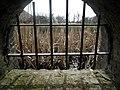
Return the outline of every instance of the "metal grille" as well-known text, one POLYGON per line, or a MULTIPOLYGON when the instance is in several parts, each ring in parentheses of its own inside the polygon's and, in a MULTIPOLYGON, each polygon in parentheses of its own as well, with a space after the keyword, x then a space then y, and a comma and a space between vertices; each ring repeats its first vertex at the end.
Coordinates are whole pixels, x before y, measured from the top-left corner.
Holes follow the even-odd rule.
POLYGON ((21 57, 22 61, 22 65, 21 69, 22 69, 26 68, 24 66, 24 57, 27 56, 34 56, 36 57, 35 61, 36 59, 36 69, 39 69, 39 62, 38 57, 41 56, 51 56, 51 66, 53 68, 52 66, 54 66, 53 56, 65 56, 66 59, 65 62, 66 69, 69 69, 70 67, 70 63, 68 57, 69 56, 80 56, 78 63, 78 69, 81 69, 81 65, 83 56, 87 55, 91 55, 94 56, 94 63, 92 68, 95 69, 96 65, 96 59, 97 55, 108 55, 108 56, 110 55, 109 52, 98 52, 98 43, 99 31, 101 26, 106 26, 106 24, 101 24, 100 21, 101 17, 99 14, 98 18, 98 22, 97 25, 85 25, 85 16, 86 4, 84 1, 83 6, 83 11, 82 20, 82 24, 78 25, 79 24, 69 24, 68 15, 68 4, 69 6, 68 1, 70 0, 66 0, 66 23, 64 24, 59 24, 61 25, 55 24, 53 24, 52 19, 52 0, 49 0, 49 20, 50 20, 49 24, 38 24, 40 25, 36 24, 36 21, 35 8, 35 4, 33 1, 33 25, 20 25, 19 17, 17 14, 17 25, 11 25, 11 27, 13 26, 17 26, 18 28, 19 43, 20 49, 20 53, 10 53, 9 52, 8 57, 21 57), (50 51, 52 52, 48 53, 39 53, 38 51, 37 32, 36 27, 38 26, 48 26, 50 29, 50 48, 51 46, 50 51), (35 53, 24 53, 23 50, 22 37, 21 39, 20 27, 23 26, 33 26, 34 30, 34 41, 35 49, 35 53), (80 52, 74 53, 69 53, 68 50, 68 34, 69 32, 68 27, 71 26, 81 26, 82 28, 81 33, 80 37, 81 35, 80 41, 81 43, 80 52), (65 46, 65 52, 61 53, 57 53, 53 52, 53 26, 62 26, 66 27, 66 31, 65 35, 66 39, 65 46), (84 42, 83 44, 84 38, 84 32, 85 26, 96 26, 97 28, 96 37, 95 48, 94 52, 83 52, 83 50, 84 42))

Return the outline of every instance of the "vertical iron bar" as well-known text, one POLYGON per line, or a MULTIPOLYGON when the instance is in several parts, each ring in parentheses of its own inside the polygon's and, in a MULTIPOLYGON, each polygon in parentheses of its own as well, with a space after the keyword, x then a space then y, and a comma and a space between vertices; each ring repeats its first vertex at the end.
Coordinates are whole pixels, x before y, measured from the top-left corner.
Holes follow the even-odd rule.
POLYGON ((95 48, 94 61, 93 69, 95 69, 96 65, 96 61, 97 51, 98 44, 99 32, 100 24, 100 20, 101 16, 99 14, 98 19, 98 23, 97 28, 96 39, 95 48))
POLYGON ((108 39, 109 46, 109 50, 108 61, 108 65, 110 65, 110 62, 112 50, 112 45, 111 44, 112 40, 110 36, 109 37, 109 41, 108 39))
POLYGON ((6 62, 7 68, 9 64, 9 57, 7 56, 9 51, 11 51, 8 49, 10 49, 9 45, 10 41, 9 43, 10 34, 12 27, 10 27, 12 26, 8 27, 6 34, 7 38, 6 36, 6 42, 3 54, 4 54, 4 61, 6 62))
POLYGON ((34 34, 35 44, 35 48, 36 60, 36 69, 40 68, 39 67, 38 60, 38 53, 37 40, 37 34, 36 25, 36 21, 35 8, 35 2, 33 2, 33 20, 34 30, 34 34))
POLYGON ((68 56, 68 0, 66 0, 66 68, 69 69, 69 65, 68 56))
POLYGON ((49 0, 49 6, 50 14, 49 12, 50 17, 49 15, 50 19, 50 40, 51 52, 51 65, 53 68, 53 39, 52 35, 53 37, 52 28, 52 0, 49 0))
POLYGON ((22 42, 20 30, 19 20, 19 16, 17 15, 16 14, 17 20, 17 24, 18 30, 19 42, 21 54, 22 64, 21 69, 24 69, 24 64, 23 51, 22 42))
POLYGON ((108 53, 109 51, 108 60, 108 66, 110 64, 110 60, 112 51, 112 46, 113 40, 111 35, 112 33, 112 29, 107 25, 105 26, 107 31, 108 37, 108 53))
POLYGON ((80 55, 79 64, 78 69, 81 69, 82 58, 83 54, 82 56, 83 47, 83 43, 84 35, 84 31, 85 19, 85 15, 86 3, 84 1, 83 6, 83 12, 82 21, 82 25, 81 38, 81 42, 80 55))

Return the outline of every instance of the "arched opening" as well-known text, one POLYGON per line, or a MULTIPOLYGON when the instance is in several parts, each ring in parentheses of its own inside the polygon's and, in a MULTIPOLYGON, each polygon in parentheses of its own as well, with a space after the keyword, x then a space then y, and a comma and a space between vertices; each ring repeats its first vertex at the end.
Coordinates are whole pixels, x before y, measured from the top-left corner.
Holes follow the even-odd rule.
MULTIPOLYGON (((114 75, 115 76, 115 78, 118 78, 119 77, 119 73, 114 75)), ((119 64, 115 65, 116 69, 119 66, 119 64)), ((65 52, 66 55, 66 57, 69 57, 67 56, 69 54, 65 52)), ((97 12, 98 11, 98 12, 101 12, 99 10, 95 10, 97 12)), ((100 15, 104 16, 103 18, 105 18, 105 16, 103 14, 100 15)), ((109 19, 107 18, 108 19, 108 22, 110 20, 110 16, 109 19)), ((110 22, 108 26, 110 26, 110 22)), ((67 48, 67 45, 66 45, 66 48, 67 48)), ((116 51, 119 51, 119 50, 116 50, 116 51)), ((110 69, 113 69, 114 67, 110 69)), ((87 2, 88 4, 89 2, 87 2)), ((95 5, 97 5, 96 3, 95 5)), ((53 50, 52 48, 51 50, 53 50)), ((112 27, 112 24, 111 24, 112 27)), ((115 26, 115 27, 118 28, 115 26)), ((117 36, 116 36, 117 39, 117 36)), ((90 4, 92 6, 91 4, 90 4)), ((97 13, 99 15, 99 14, 97 13)), ((97 7, 97 6, 96 6, 97 7)), ((107 16, 107 15, 106 15, 107 16)), ((116 20, 117 20, 117 19, 116 20)), ((67 21, 67 20, 66 21, 67 21)), ((114 20, 113 21, 114 21, 114 20)), ((108 27, 107 28, 108 28, 108 27)), ((113 29, 113 28, 112 29, 113 29)), ((68 34, 69 35, 69 34, 68 34)), ((67 36, 67 35, 66 35, 67 36)), ((104 36, 104 35, 103 35, 104 36)), ((68 39, 69 40, 69 39, 68 39)), ((66 40, 67 41, 67 40, 66 40)), ((52 46, 51 47, 52 47, 52 46)), ((101 58, 101 57, 100 57, 101 58)), ((66 60, 67 61, 67 60, 66 60)), ((67 66, 67 65, 66 65, 67 66)), ((113 66, 114 66, 114 65, 113 66)), ((117 69, 118 70, 118 69, 117 69)))
MULTIPOLYGON (((103 65, 102 66, 102 62, 109 63, 108 62, 110 49, 110 44, 108 40, 108 36, 110 37, 106 31, 107 31, 106 24, 102 23, 100 19, 100 14, 98 19, 97 16, 90 17, 86 17, 88 13, 89 8, 86 4, 86 3, 82 2, 83 6, 84 7, 78 7, 80 8, 82 12, 76 11, 77 13, 73 14, 72 10, 69 8, 73 8, 72 4, 67 2, 63 1, 59 2, 60 3, 66 3, 64 8, 61 9, 65 9, 66 14, 64 16, 60 16, 58 12, 58 16, 54 16, 54 14, 56 14, 58 10, 54 9, 54 2, 56 1, 51 2, 47 1, 44 3, 48 4, 48 10, 50 4, 50 10, 46 11, 46 15, 39 15, 39 13, 44 13, 42 12, 36 11, 35 7, 35 3, 31 4, 30 3, 26 9, 28 11, 23 11, 19 18, 17 15, 17 21, 16 25, 12 25, 10 26, 14 28, 13 37, 10 38, 9 43, 13 45, 12 47, 8 45, 8 48, 10 48, 8 56, 18 56, 18 58, 13 59, 17 60, 20 66, 18 67, 26 69, 28 68, 41 69, 65 69, 69 68, 88 69, 95 69, 97 61, 98 62, 99 62, 98 68, 102 68, 107 66, 107 64, 103 65), (104 39, 101 38, 106 38, 106 42, 104 39), (103 61, 101 62, 99 60, 103 61)), ((45 7, 40 7, 43 8, 45 7)), ((62 13, 61 11, 60 14, 62 13)))
POLYGON ((71 0, 69 2, 61 1, 57 2, 56 4, 54 0, 52 2, 46 1, 41 3, 40 7, 36 9, 35 4, 36 3, 29 4, 21 14, 20 17, 17 17, 17 21, 16 25, 14 25, 10 26, 14 28, 13 37, 9 38, 13 40, 8 43, 14 45, 7 48, 9 48, 9 52, 8 56, 18 57, 17 58, 13 58, 18 61, 20 66, 18 67, 26 69, 28 68, 41 69, 67 69, 71 68, 84 69, 95 69, 96 67, 96 62, 97 64, 97 68, 106 68, 108 62, 110 49, 110 44, 108 40, 108 35, 110 38, 110 36, 107 31, 106 24, 102 22, 99 14, 99 19, 94 13, 87 4, 81 1, 80 3, 80 0, 78 6, 74 7, 78 2, 73 5, 71 0), (60 4, 58 3, 64 4, 63 7, 57 6, 60 4), (46 11, 42 11, 45 7, 46 11), (37 11, 41 8, 42 8, 41 11, 37 11), (92 13, 89 14, 88 12, 92 12, 92 13), (90 17, 91 14, 94 16, 90 17), (56 5, 57 11, 55 8, 56 5), (62 15, 63 13, 63 16, 59 16, 62 15), (103 39, 106 38, 106 40, 103 39), (50 11, 49 9, 50 6, 50 11), (36 32, 36 37, 35 35, 36 32), (104 65, 102 64, 105 63, 104 65))

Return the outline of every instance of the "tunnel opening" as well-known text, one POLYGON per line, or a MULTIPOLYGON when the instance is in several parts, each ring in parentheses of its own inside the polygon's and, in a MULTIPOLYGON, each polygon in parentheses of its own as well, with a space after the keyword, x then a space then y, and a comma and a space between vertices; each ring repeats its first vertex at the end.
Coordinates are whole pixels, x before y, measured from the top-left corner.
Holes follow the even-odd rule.
POLYGON ((78 11, 76 17, 74 14, 73 19, 73 20, 70 19, 69 10, 68 5, 69 7, 68 1, 67 1, 65 6, 66 10, 65 11, 65 16, 67 17, 60 16, 54 17, 52 10, 55 11, 52 7, 52 1, 50 1, 49 4, 49 15, 44 15, 40 16, 35 10, 35 3, 33 2, 34 3, 28 5, 28 12, 24 11, 23 12, 20 16, 16 16, 17 23, 11 25, 13 37, 9 37, 8 46, 7 45, 8 51, 8 61, 11 60, 18 60, 16 62, 20 65, 16 67, 18 67, 22 69, 26 69, 30 68, 35 69, 66 69, 75 68, 80 70, 81 69, 95 69, 97 65, 97 68, 106 68, 108 63, 109 63, 110 57, 111 46, 110 43, 110 35, 107 30, 107 26, 106 24, 101 22, 101 15, 96 16, 91 18, 87 17, 86 16, 86 4, 87 3, 83 2, 83 6, 82 9, 83 9, 81 17, 78 11), (106 40, 103 39, 106 38, 106 40))
MULTIPOLYGON (((94 61, 98 61, 95 66, 100 69, 104 66, 108 68, 113 76, 111 79, 108 78, 100 73, 100 76, 97 71, 94 73, 99 75, 97 76, 104 77, 100 79, 103 79, 109 81, 113 80, 117 87, 119 88, 119 75, 120 77, 119 70, 119 40, 120 40, 118 36, 119 36, 119 14, 115 12, 119 11, 119 7, 117 1, 114 1, 116 2, 110 0, 107 4, 101 1, 97 1, 91 0, 92 1, 85 0, 94 10, 97 14, 98 17, 101 16, 107 24, 102 23, 106 26, 105 27, 100 25, 100 30, 102 30, 102 32, 100 31, 99 30, 101 38, 100 36, 102 42, 100 42, 100 48, 99 45, 99 40, 98 42, 99 52, 105 52, 101 55, 97 50, 97 54, 95 54, 95 50, 92 54, 93 55, 87 55, 90 53, 85 53, 81 51, 83 50, 78 49, 77 48, 76 53, 75 50, 69 46, 70 45, 76 48, 74 44, 70 43, 69 40, 70 36, 75 37, 75 39, 72 38, 73 41, 77 39, 74 35, 69 32, 70 31, 73 33, 79 34, 75 31, 83 26, 81 24, 78 29, 76 22, 79 23, 79 24, 81 23, 76 21, 83 20, 78 18, 79 17, 79 13, 74 17, 72 23, 74 27, 75 25, 76 30, 72 30, 72 25, 69 24, 69 18, 65 19, 65 22, 63 18, 64 24, 60 25, 65 27, 65 28, 58 27, 54 28, 54 26, 58 26, 52 22, 55 22, 49 18, 47 22, 47 20, 44 21, 49 23, 52 21, 51 25, 48 25, 48 27, 43 27, 38 25, 39 28, 40 26, 40 30, 44 30, 44 28, 46 28, 45 34, 49 27, 53 28, 52 29, 52 34, 54 30, 54 29, 59 28, 65 31, 63 36, 66 40, 64 41, 64 45, 65 47, 63 49, 64 53, 59 52, 55 53, 60 50, 61 50, 59 43, 51 44, 50 41, 51 41, 50 37, 51 37, 50 32, 47 32, 49 34, 45 36, 43 36, 40 34, 43 38, 44 37, 48 36, 49 40, 49 45, 45 47, 48 48, 49 46, 49 51, 45 50, 45 54, 47 51, 47 57, 41 53, 42 51, 36 53, 35 48, 35 42, 33 42, 33 47, 34 45, 33 51, 35 52, 30 52, 29 56, 27 53, 29 52, 28 47, 23 48, 20 51, 20 46, 18 46, 19 48, 17 52, 14 48, 14 43, 10 43, 15 40, 12 38, 8 38, 11 37, 14 37, 13 34, 14 29, 9 29, 12 28, 18 28, 15 30, 17 35, 18 33, 17 31, 19 27, 21 32, 22 32, 23 28, 27 31, 26 27, 20 23, 15 25, 15 23, 10 26, 12 27, 8 28, 11 23, 11 19, 16 18, 15 15, 20 13, 27 2, 22 3, 21 4, 22 0, 18 4, 17 1, 13 0, 15 1, 7 6, 11 8, 9 9, 2 3, 3 8, 1 9, 0 7, 0 12, 1 10, 3 14, 0 15, 1 22, 0 20, 1 25, 0 30, 1 28, 0 43, 0 47, 4 49, 2 49, 0 51, 1 64, 0 68, 0 76, 5 75, 9 67, 10 72, 5 76, 5 81, 0 81, 0 88, 1 90, 1 86, 9 87, 10 85, 14 84, 15 81, 19 82, 21 78, 21 77, 25 77, 30 76, 27 72, 27 70, 21 70, 20 72, 17 70, 10 70, 14 68, 26 69, 28 68, 41 69, 38 61, 38 67, 37 65, 37 58, 41 60, 45 60, 46 57, 47 59, 46 60, 50 60, 50 66, 54 65, 56 63, 53 61, 61 61, 58 56, 60 55, 57 54, 61 54, 60 58, 61 57, 65 58, 64 59, 64 67, 66 67, 62 69, 67 69, 71 67, 73 68, 82 69, 82 65, 77 63, 77 66, 76 63, 79 58, 79 62, 84 58, 88 58, 89 56, 93 56, 92 59, 94 61), (25 60, 31 60, 31 56, 33 61, 34 59, 34 64, 29 62, 28 61, 28 66, 25 60), (112 8, 108 8, 108 3, 114 7, 112 8), (9 80, 6 85, 6 81, 7 77, 9 80), (69 48, 74 51, 71 51, 69 54, 69 48), (110 69, 107 64, 111 65, 110 69), (17 75, 18 75, 16 79, 15 73, 17 75), (66 30, 66 25, 68 29, 69 30, 66 30), (110 45, 113 44, 114 48, 110 45), (15 4, 16 2, 17 4, 18 5, 12 5, 15 4), (23 49, 23 55, 21 52, 23 49), (11 69, 11 63, 13 64, 11 69), (4 41, 6 40, 4 39, 8 40, 10 41, 4 41), (71 60, 72 58, 72 63, 70 62, 71 60), (29 68, 29 65, 33 65, 31 66, 29 68), (65 32, 68 31, 68 34, 65 32), (7 34, 9 37, 7 37, 6 38, 7 34), (108 55, 103 55, 103 54, 107 54, 108 55), (74 57, 73 53, 74 54, 76 55, 74 57), (96 57, 96 60, 93 58, 96 57), (105 34, 104 32, 108 32, 105 34), (104 39, 108 38, 108 40, 104 39), (66 43, 68 43, 68 47, 66 43), (67 47, 68 49, 67 51, 66 49, 67 47), (113 51, 110 49, 114 49, 113 51), (77 53, 77 49, 79 53, 77 53), (112 57, 111 59, 111 55, 112 53, 112 57), (22 63, 22 59, 23 57, 23 61, 22 63), (53 49, 50 48, 53 47, 53 49), (50 52, 54 51, 53 52, 53 53, 50 52), (4 21, 5 23, 2 22, 4 21), (111 40, 113 39, 114 41, 111 40), (15 74, 11 74, 12 73, 13 73, 15 74)), ((83 47, 86 42, 84 42, 84 39, 86 39, 85 35, 88 35, 85 31, 88 31, 89 29, 84 22, 84 32, 83 47)), ((107 85, 111 87, 112 85, 101 81, 98 79, 100 83, 100 87, 104 90, 102 86, 103 85, 107 85)), ((21 34, 22 47, 26 46, 23 39, 25 34, 21 34)), ((82 89, 85 90, 85 85, 87 88, 87 84, 89 81, 85 83, 83 83, 80 86, 83 86, 82 89)), ((64 83, 66 85, 68 78, 67 76, 68 72, 65 76, 64 83)), ((72 70, 70 76, 77 74, 77 69, 74 73, 72 70)), ((49 84, 47 88, 47 86, 42 86, 49 89, 54 87, 54 85, 49 86, 49 84)), ((54 43, 55 35, 56 35, 60 36, 57 33, 53 34, 53 43, 54 43)), ((29 74, 31 72, 38 74, 36 70, 30 71, 28 70, 29 74)), ((83 78, 87 78, 85 77, 80 78, 81 82, 87 81, 83 78)), ((63 90, 69 89, 70 87, 69 88, 63 85, 63 90)), ((24 79, 27 80, 34 81, 32 77, 28 78, 30 79, 24 79)), ((52 66, 52 69, 56 69, 55 68, 60 69, 58 65, 54 68, 52 66)), ((38 28, 37 27, 37 23, 42 21, 39 20, 35 25, 36 27, 34 28, 38 28)), ((62 71, 61 71, 57 73, 58 77, 60 75, 62 71)), ((88 74, 82 74, 83 75, 79 74, 80 75, 82 76, 86 75, 90 75, 90 73, 88 74)), ((49 74, 53 71, 50 70, 46 72, 50 73, 49 74)), ((24 85, 18 85, 18 87, 22 87, 24 85)), ((82 35, 78 37, 82 41, 81 37, 82 35)), ((58 20, 57 23, 58 23, 62 22, 58 20)), ((43 26, 45 25, 46 26, 45 23, 42 23, 43 26)), ((96 27, 97 29, 98 24, 97 22, 96 27)), ((10 2, 6 0, 7 4, 8 3, 10 2)), ((53 15, 49 15, 49 17, 52 16, 53 18, 53 15)), ((50 77, 54 76, 55 75, 50 75, 50 77)), ((73 87, 71 88, 75 88, 72 82, 73 87)), ((41 44, 43 48, 45 46, 41 44)), ((42 73, 39 73, 39 75, 42 75, 42 73)), ((97 89, 95 88, 91 88, 95 90, 97 89)), ((44 16, 44 14, 42 18, 43 20, 44 16)), ((33 19, 29 21, 34 21, 33 19)), ((33 26, 29 25, 27 25, 31 27, 33 26)), ((15 39, 19 39, 19 37, 18 37, 15 39)), ((78 87, 77 85, 77 89, 79 88, 79 85, 78 87)), ((107 88, 108 90, 112 88, 107 88)), ((66 70, 65 74, 68 71, 66 70)), ((64 11, 67 11, 67 7, 66 10, 64 11)), ((43 72, 42 70, 39 71, 43 72)), ((44 77, 45 76, 40 76, 42 77, 44 77)), ((44 34, 43 31, 42 34, 44 34)), ((84 52, 84 48, 81 49, 83 49, 84 52)), ((84 63, 83 66, 85 66, 84 63)), ((87 71, 88 70, 84 71, 87 72, 87 71)), ((25 87, 28 88, 28 87, 29 86, 25 87)), ((115 90, 115 88, 112 89, 115 90)), ((18 45, 20 44, 15 44, 18 45)), ((56 76, 56 71, 55 74, 56 76)), ((79 78, 75 79, 76 80, 79 78)), ((94 81, 96 80, 91 80, 94 81)), ((17 87, 16 83, 15 84, 17 87)), ((90 87, 89 85, 88 88, 90 87)))

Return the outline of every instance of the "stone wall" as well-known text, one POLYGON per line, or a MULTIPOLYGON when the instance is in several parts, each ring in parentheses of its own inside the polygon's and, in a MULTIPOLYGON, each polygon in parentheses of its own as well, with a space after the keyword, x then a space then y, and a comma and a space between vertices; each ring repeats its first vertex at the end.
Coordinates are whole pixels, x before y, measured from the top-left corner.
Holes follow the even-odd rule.
POLYGON ((6 54, 7 52, 6 46, 7 42, 6 44, 7 37, 7 33, 9 33, 9 29, 10 25, 13 21, 13 18, 17 15, 15 14, 20 14, 21 11, 22 13, 23 8, 29 3, 30 3, 31 0, 1 0, 0 3, 0 77, 4 75, 4 73, 13 68, 14 68, 14 66, 13 62, 14 62, 16 61, 12 61, 12 62, 7 60, 6 54), (8 65, 9 62, 9 67, 8 65))
POLYGON ((120 1, 118 0, 83 0, 85 1, 91 6, 98 16, 99 14, 102 15, 102 19, 103 19, 105 23, 107 23, 110 28, 109 32, 111 32, 112 38, 113 39, 112 44, 112 49, 110 62, 111 63, 107 66, 110 67, 109 69, 114 78, 113 77, 113 82, 114 80, 119 89, 117 90, 120 90, 120 86, 119 88, 120 82, 120 35, 119 37, 120 33, 120 1))
MULTIPOLYGON (((110 33, 109 33, 107 28, 105 27, 107 26, 102 26, 100 29, 100 34, 99 35, 100 39, 98 40, 100 40, 100 44, 99 47, 98 47, 100 52, 109 52, 110 50, 110 45, 111 45, 109 41, 110 37, 110 33)), ((101 69, 105 70, 107 67, 109 60, 108 62, 109 58, 109 55, 98 55, 96 67, 96 69, 101 69)))
MULTIPOLYGON (((112 47, 114 48, 112 48, 110 64, 109 63, 110 68, 109 68, 111 73, 114 77, 114 79, 113 79, 116 83, 116 85, 120 85, 120 35, 119 37, 120 33, 120 1, 118 0, 83 0, 86 2, 90 5, 97 15, 99 15, 100 14, 105 23, 107 23, 110 28, 111 28, 109 32, 111 32, 112 38, 113 38, 112 47)), ((6 39, 7 29, 12 21, 16 14, 19 14, 22 10, 31 0, 1 0, 0 3, 0 74, 3 75, 3 71, 4 72, 6 71, 5 67, 7 66, 5 61, 4 61, 6 57, 4 57, 6 48, 5 49, 6 43, 6 39)))

